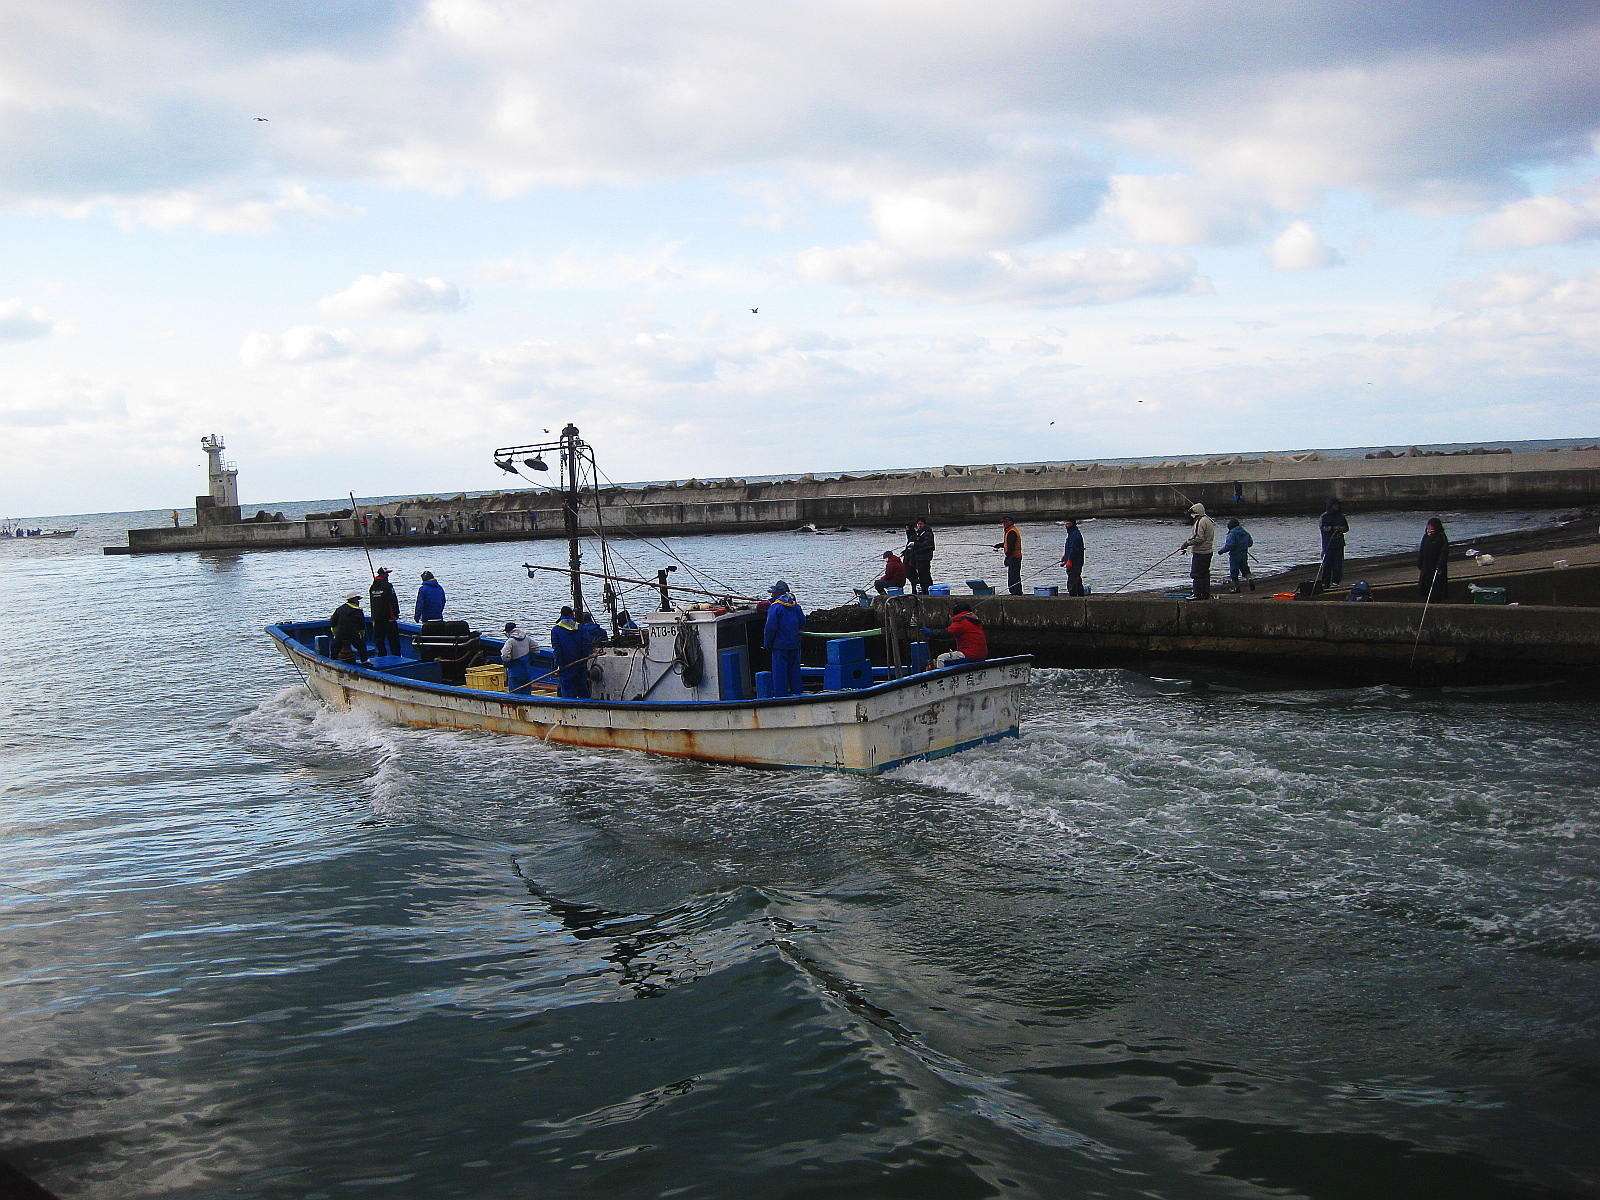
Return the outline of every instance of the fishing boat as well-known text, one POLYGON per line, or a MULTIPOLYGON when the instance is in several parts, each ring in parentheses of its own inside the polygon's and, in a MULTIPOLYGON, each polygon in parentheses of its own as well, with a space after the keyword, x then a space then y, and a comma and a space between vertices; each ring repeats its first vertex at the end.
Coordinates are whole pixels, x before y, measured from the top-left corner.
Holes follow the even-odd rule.
POLYGON ((754 599, 669 584, 666 569, 652 582, 627 577, 582 569, 579 510, 585 494, 599 492, 592 451, 569 424, 555 443, 497 449, 496 465, 546 470, 545 455, 559 458, 568 540, 567 568, 526 567, 530 576, 543 569, 567 574, 575 612, 584 612, 583 581, 598 578, 613 632, 582 662, 584 698, 557 693, 558 665, 549 650, 536 651, 533 684, 524 692, 510 692, 498 663, 503 640, 471 631, 461 622, 400 623, 402 652, 359 663, 333 658, 328 620, 287 621, 267 627, 267 634, 313 692, 333 708, 367 712, 396 724, 518 734, 576 746, 627 749, 682 758, 760 767, 836 770, 869 775, 1019 735, 1021 693, 1029 681, 1031 658, 1020 656, 941 666, 928 663, 926 642, 902 643, 888 609, 881 610, 882 630, 825 637, 827 665, 801 669, 806 691, 799 695, 773 696, 772 673, 760 670, 765 614, 754 599), (635 619, 618 606, 614 583, 653 586, 660 596, 660 610, 635 619), (875 665, 866 651, 873 640, 886 647, 875 665))

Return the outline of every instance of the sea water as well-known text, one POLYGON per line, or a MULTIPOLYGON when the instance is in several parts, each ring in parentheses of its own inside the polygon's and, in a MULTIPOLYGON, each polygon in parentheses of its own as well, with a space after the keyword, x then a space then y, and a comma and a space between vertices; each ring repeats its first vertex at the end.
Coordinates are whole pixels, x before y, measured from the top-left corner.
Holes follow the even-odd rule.
MULTIPOLYGON (((1596 705, 1563 687, 1449 692, 1347 687, 1209 673, 1163 678, 1123 670, 1037 670, 1020 739, 870 779, 710 766, 480 734, 402 729, 321 707, 259 632, 270 621, 322 615, 368 578, 361 549, 106 559, 97 550, 133 518, 78 518, 78 540, 1 546, 11 606, 0 640, 5 872, 0 875, 0 1153, 66 1198, 700 1198, 1309 1197, 1315 1200, 1554 1200, 1600 1188, 1596 705)), ((891 532, 621 541, 616 568, 644 576, 679 558, 675 581, 758 594, 781 574, 808 605, 837 603, 869 579, 891 532)), ((558 543, 383 549, 404 594, 431 568, 451 594, 449 613, 491 630, 509 618, 545 626, 563 597, 560 576, 526 579, 521 562, 560 563, 558 543)), ((1181 524, 1088 522, 1089 581, 1105 592, 1182 540, 1181 524)), ((939 578, 997 577, 996 530, 941 529, 939 578)), ((1315 519, 1250 522, 1265 565, 1315 558, 1315 519)), ((1352 555, 1405 549, 1428 513, 1353 518, 1352 555)), ((1454 536, 1522 526, 1540 516, 1446 515, 1454 536)), ((1025 525, 1033 568, 1059 555, 1054 527, 1025 525)))

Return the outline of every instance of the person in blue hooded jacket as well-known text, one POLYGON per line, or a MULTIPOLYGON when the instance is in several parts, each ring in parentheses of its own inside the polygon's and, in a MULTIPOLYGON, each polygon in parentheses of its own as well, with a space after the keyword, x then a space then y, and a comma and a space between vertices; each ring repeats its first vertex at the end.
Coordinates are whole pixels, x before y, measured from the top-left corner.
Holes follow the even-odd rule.
POLYGON ((774 696, 800 695, 803 691, 801 668, 801 634, 806 622, 805 615, 785 581, 778 580, 769 591, 772 598, 767 611, 762 645, 771 652, 774 696))
POLYGON ((443 613, 446 601, 445 591, 430 570, 421 573, 421 581, 414 608, 414 618, 418 623, 443 619, 443 613))
POLYGON ((1237 594, 1240 590, 1239 582, 1242 577, 1252 591, 1256 590, 1249 564, 1249 551, 1254 539, 1237 518, 1230 518, 1227 523, 1227 534, 1221 549, 1229 557, 1229 576, 1233 592, 1237 594))
POLYGON ((1066 569, 1068 596, 1085 596, 1086 592, 1082 580, 1085 546, 1083 536, 1074 518, 1064 521, 1066 532, 1063 552, 1059 564, 1066 569))
POLYGON ((558 695, 563 698, 589 698, 588 657, 590 652, 589 637, 582 629, 571 606, 563 606, 560 611, 560 617, 551 630, 551 647, 557 670, 558 695))
POLYGON ((1329 499, 1319 525, 1322 544, 1322 559, 1317 578, 1317 589, 1321 590, 1341 584, 1347 534, 1349 530, 1348 522, 1342 508, 1342 501, 1335 497, 1329 499))

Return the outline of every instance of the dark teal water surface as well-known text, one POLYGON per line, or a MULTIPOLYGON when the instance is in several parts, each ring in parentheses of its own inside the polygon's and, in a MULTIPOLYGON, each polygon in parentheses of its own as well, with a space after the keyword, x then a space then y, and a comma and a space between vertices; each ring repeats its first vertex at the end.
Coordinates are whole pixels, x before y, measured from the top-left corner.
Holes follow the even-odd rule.
MULTIPOLYGON (((1600 1194, 1598 706, 1561 689, 1444 693, 1063 670, 1038 671, 1021 740, 869 779, 711 767, 485 735, 401 730, 320 708, 258 633, 268 621, 324 613, 365 574, 359 550, 122 559, 96 555, 119 523, 102 518, 73 543, 0 547, 13 601, 0 643, 5 872, 0 877, 0 1153, 66 1198, 869 1198, 1084 1197, 1540 1200, 1600 1194)), ((810 604, 866 577, 884 534, 678 539, 673 548, 741 588, 783 572, 810 604)), ((558 560, 558 546, 384 551, 402 579, 431 566, 477 627, 548 616, 560 585, 523 579, 518 562, 558 560)), ((1176 526, 1102 521, 1091 543, 1102 589, 1170 547, 1176 526)), ((994 569, 983 530, 951 532, 947 576, 994 569)), ((1406 544, 1419 519, 1369 519, 1367 553, 1406 544)), ((1265 523, 1257 544, 1292 561, 1305 529, 1265 523)), ((666 561, 649 548, 624 548, 641 569, 666 561)))

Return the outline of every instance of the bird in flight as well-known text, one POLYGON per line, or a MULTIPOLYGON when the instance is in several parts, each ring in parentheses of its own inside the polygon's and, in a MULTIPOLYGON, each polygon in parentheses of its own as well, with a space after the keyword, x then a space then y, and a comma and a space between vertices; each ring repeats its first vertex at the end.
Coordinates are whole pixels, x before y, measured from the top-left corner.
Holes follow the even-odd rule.
POLYGON ((1050 424, 1048 425, 1053 425, 1057 422, 1054 421, 1052 421, 1048 423, 1050 424))
POLYGON ((260 122, 266 122, 270 119, 259 117, 254 118, 254 120, 260 122))
POLYGON ((751 308, 750 310, 753 314, 757 314, 760 310, 757 308, 751 308))

